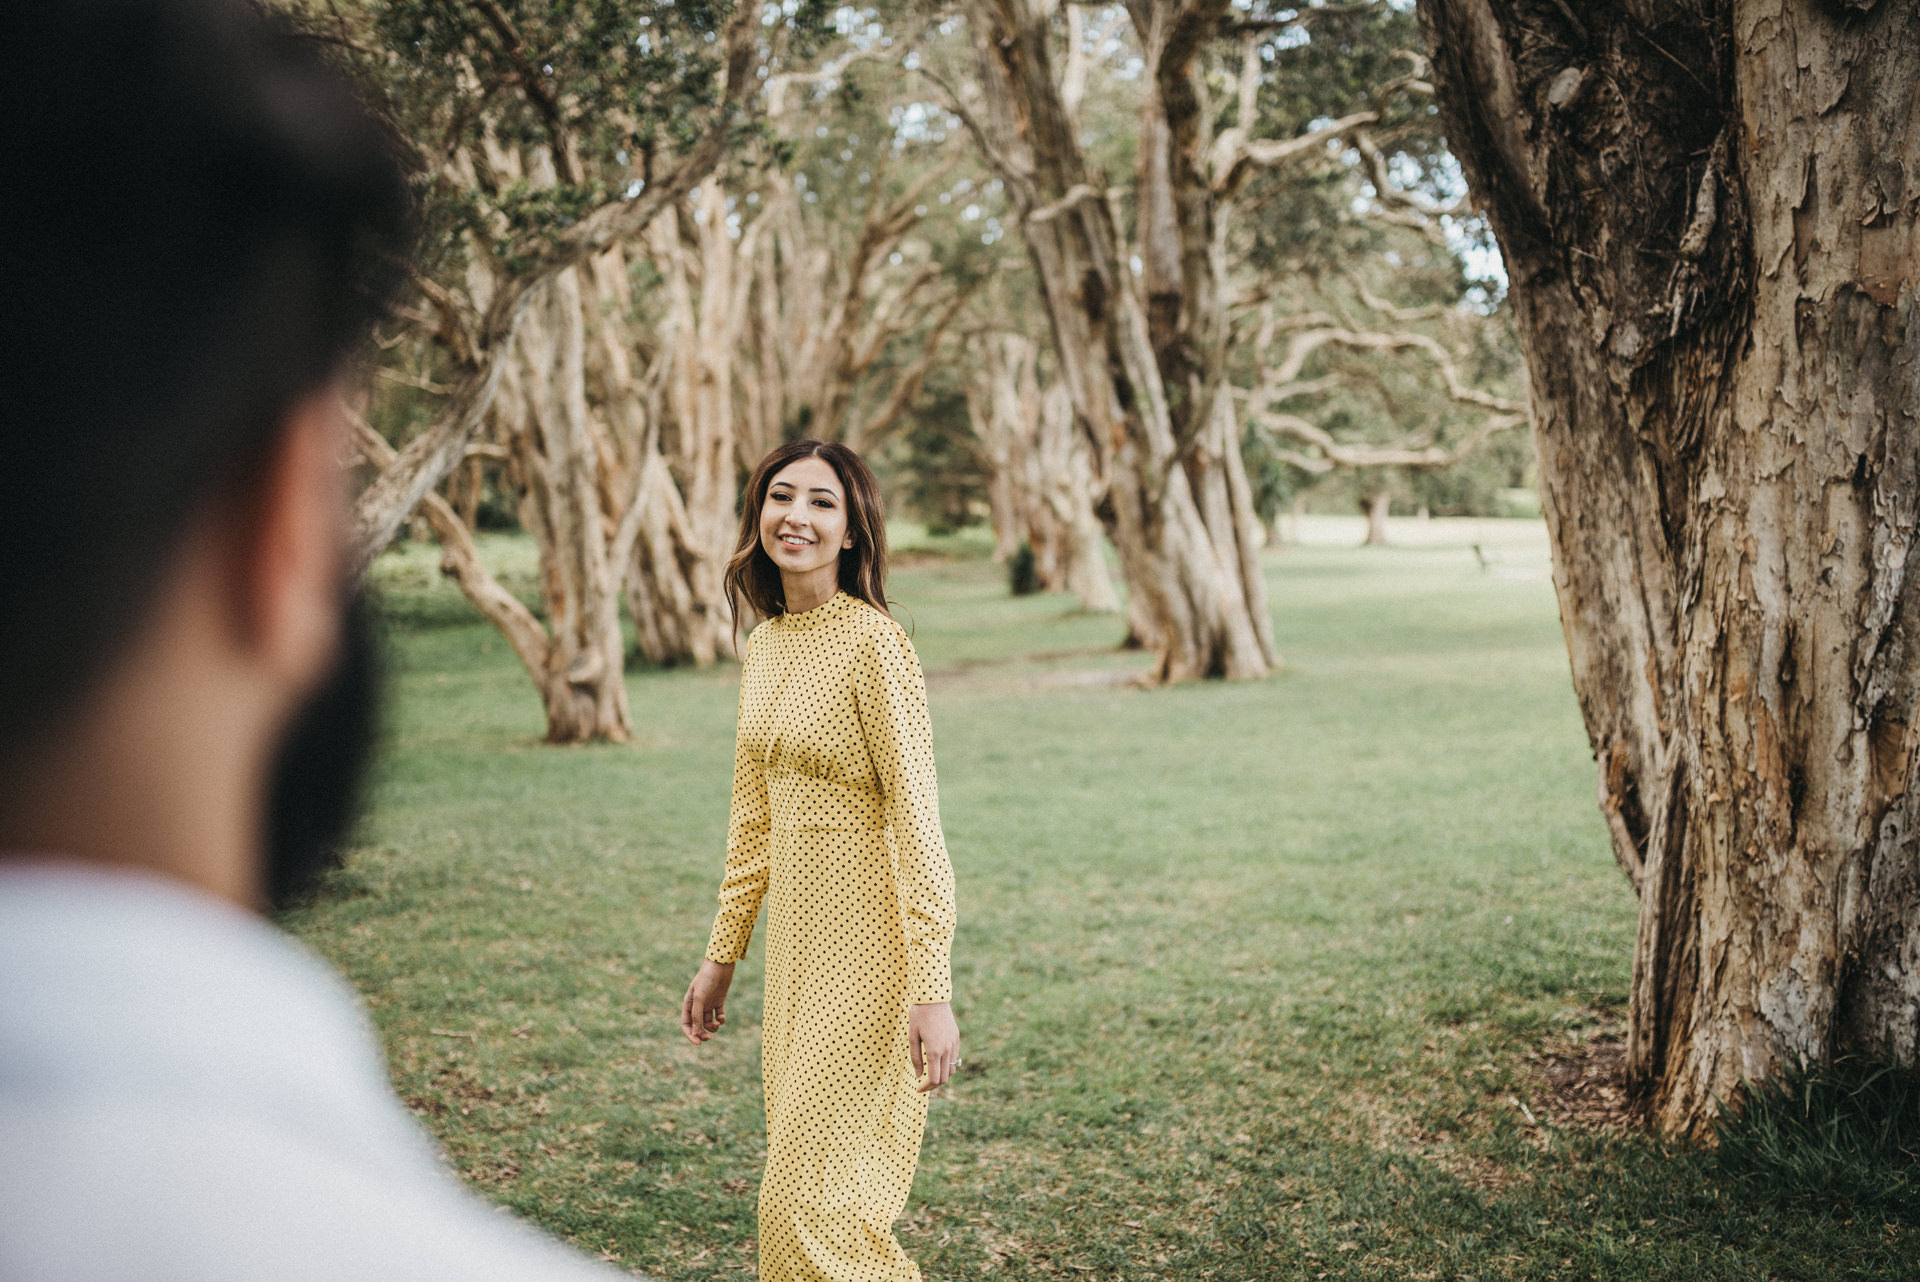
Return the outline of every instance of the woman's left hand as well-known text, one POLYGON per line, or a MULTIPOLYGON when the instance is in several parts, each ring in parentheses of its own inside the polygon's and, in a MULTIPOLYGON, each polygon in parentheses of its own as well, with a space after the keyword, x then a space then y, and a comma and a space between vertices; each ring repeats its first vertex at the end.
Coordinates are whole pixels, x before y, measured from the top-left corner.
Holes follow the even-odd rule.
POLYGON ((917 1089, 923 1093, 935 1089, 948 1081, 959 1066, 959 1031, 949 1002, 910 1004, 908 1020, 909 1053, 912 1066, 921 1082, 917 1089))

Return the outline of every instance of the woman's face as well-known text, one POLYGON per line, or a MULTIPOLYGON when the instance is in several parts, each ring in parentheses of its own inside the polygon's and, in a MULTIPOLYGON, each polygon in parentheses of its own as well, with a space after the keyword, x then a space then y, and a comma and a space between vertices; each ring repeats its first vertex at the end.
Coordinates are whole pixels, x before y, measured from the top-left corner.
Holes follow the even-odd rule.
POLYGON ((768 488, 758 523, 762 547, 785 576, 803 576, 836 566, 841 552, 852 547, 844 487, 832 466, 817 457, 802 457, 776 472, 768 488))

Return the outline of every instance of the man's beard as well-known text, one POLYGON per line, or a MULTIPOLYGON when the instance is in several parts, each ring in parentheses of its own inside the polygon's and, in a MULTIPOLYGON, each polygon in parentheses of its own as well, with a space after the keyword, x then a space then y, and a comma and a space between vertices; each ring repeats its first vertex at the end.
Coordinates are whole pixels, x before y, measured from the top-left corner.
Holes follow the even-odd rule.
POLYGON ((381 681, 373 624, 365 599, 355 598, 344 610, 340 650, 331 670, 300 708, 279 745, 269 801, 265 884, 270 908, 281 912, 310 898, 326 871, 341 866, 343 845, 350 835, 361 806, 364 783, 378 737, 381 681))

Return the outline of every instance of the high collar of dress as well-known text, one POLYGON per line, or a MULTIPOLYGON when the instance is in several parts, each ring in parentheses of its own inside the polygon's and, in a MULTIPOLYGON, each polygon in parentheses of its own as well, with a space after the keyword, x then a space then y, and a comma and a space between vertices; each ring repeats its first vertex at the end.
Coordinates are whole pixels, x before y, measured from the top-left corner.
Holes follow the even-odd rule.
POLYGON ((777 616, 777 622, 784 628, 804 629, 832 621, 843 616, 856 604, 856 599, 842 590, 837 592, 824 603, 801 613, 787 613, 777 616))

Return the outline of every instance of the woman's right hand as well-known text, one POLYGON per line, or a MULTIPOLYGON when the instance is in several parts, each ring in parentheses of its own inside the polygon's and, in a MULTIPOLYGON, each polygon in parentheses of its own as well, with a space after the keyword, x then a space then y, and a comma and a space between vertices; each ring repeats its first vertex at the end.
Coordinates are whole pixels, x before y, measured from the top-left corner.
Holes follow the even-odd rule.
POLYGON ((734 965, 703 960, 683 999, 681 1022, 682 1031, 693 1044, 697 1045, 714 1036, 725 1022, 724 1005, 734 972, 734 965))

